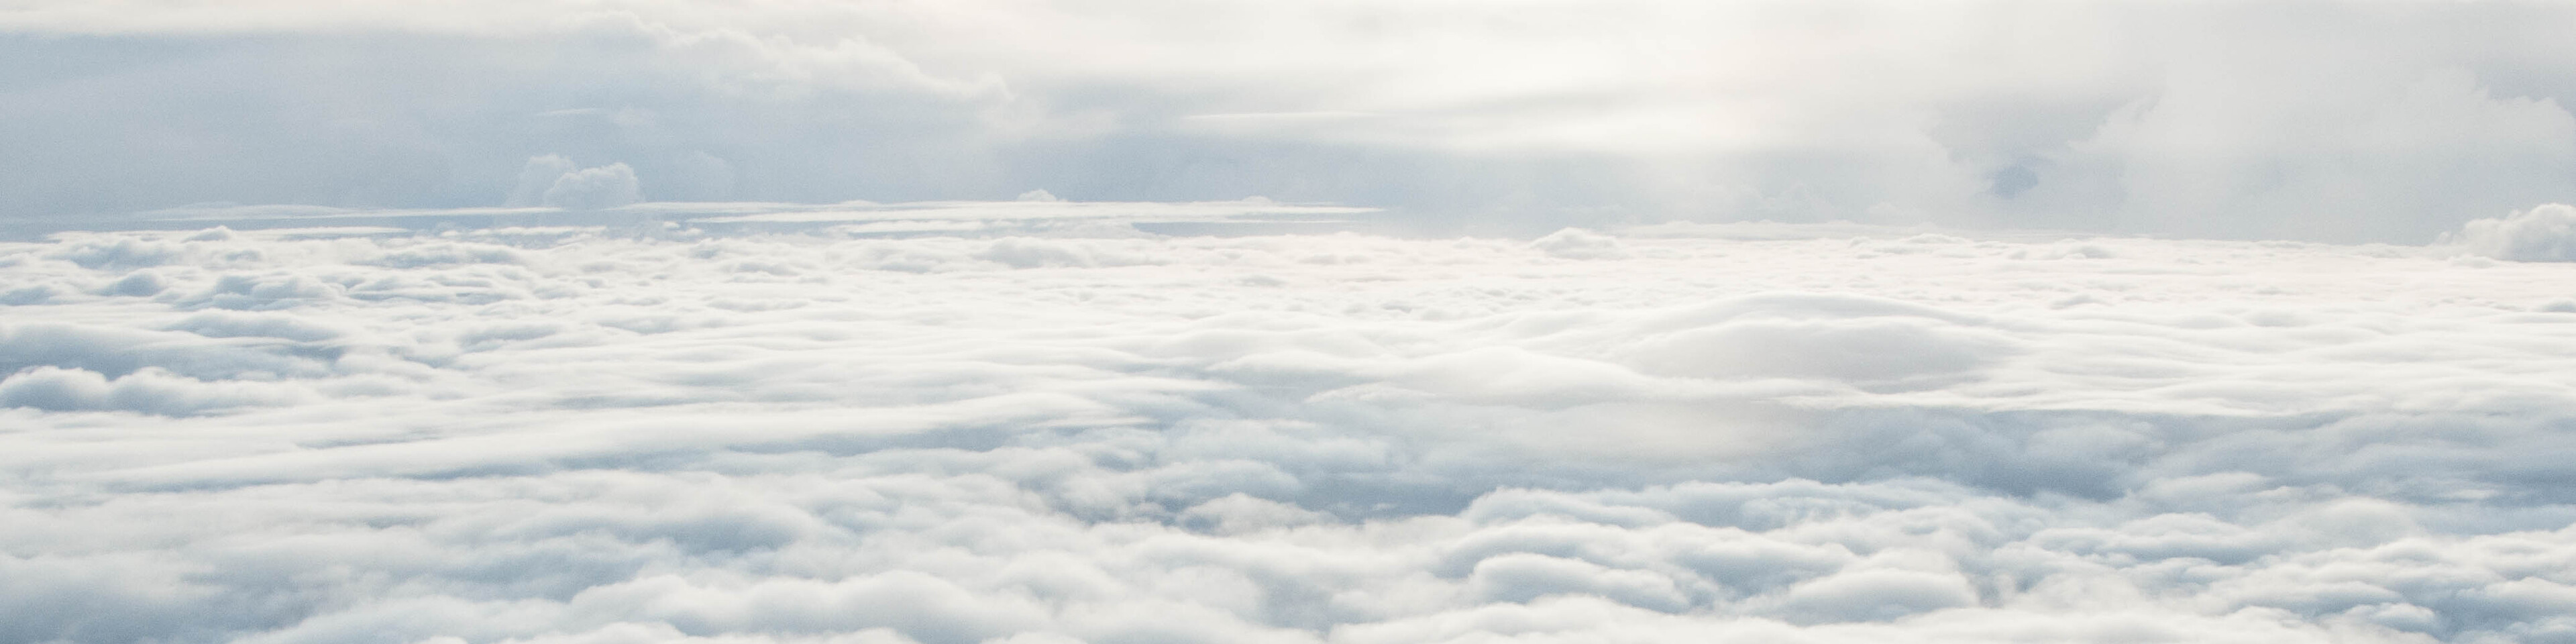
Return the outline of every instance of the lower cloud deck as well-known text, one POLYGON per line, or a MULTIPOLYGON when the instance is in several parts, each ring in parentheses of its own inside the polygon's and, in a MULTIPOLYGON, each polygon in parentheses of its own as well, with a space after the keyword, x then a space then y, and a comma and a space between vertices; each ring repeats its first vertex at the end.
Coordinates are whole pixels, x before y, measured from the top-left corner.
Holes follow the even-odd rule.
POLYGON ((706 232, 678 226, 66 233, 0 252, 0 642, 1227 642, 2550 641, 2576 635, 2576 362, 2576 264, 2502 262, 2421 248, 2125 239, 1971 238, 1884 229, 1669 227, 1515 240, 1310 236, 1162 237, 1117 225, 883 237, 852 229, 706 232))

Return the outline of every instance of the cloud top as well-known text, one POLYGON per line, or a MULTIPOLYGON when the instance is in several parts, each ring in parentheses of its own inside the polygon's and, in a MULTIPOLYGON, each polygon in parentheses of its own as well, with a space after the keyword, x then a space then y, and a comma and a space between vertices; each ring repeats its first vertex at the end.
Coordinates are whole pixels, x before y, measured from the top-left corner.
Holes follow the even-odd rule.
POLYGON ((2472 220, 2445 240, 2468 252, 2498 259, 2518 261, 2576 261, 2576 206, 2553 203, 2515 212, 2505 217, 2472 220))

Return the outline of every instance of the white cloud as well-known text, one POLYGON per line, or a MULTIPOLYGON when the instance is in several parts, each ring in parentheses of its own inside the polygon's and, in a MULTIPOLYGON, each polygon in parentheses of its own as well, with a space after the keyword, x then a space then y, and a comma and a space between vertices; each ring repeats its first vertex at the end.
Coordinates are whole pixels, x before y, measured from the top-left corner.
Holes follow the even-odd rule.
POLYGON ((589 168, 577 168, 571 160, 561 155, 548 154, 529 158, 520 173, 517 185, 503 202, 504 206, 522 207, 539 205, 579 210, 589 210, 629 205, 643 200, 638 181, 632 168, 623 162, 589 168))
MULTIPOLYGON (((2512 641, 2556 637, 2576 582, 2576 501, 2562 491, 2576 401, 2568 262, 2452 263, 2445 248, 1943 234, 1850 226, 1675 226, 1595 233, 1626 253, 1573 262, 1518 240, 1307 236, 1166 237, 1122 227, 1198 211, 1241 213, 1250 202, 1164 206, 1005 202, 840 208, 897 222, 952 217, 978 227, 909 237, 850 231, 841 220, 724 233, 710 226, 254 230, 74 233, 0 245, 0 292, 39 290, 0 319, 0 638, 16 641, 909 642, 1937 641, 2512 641), (1032 212, 1087 222, 1060 230, 1007 223, 1032 212)), ((806 210, 751 204, 721 207, 709 218, 806 210)))
POLYGON ((1627 252, 1618 242, 1616 238, 1579 228, 1565 228, 1532 241, 1531 246, 1554 256, 1572 259, 1615 259, 1627 257, 1627 252))
POLYGON ((541 200, 546 205, 585 210, 620 206, 642 201, 634 171, 624 163, 614 163, 607 166, 588 168, 563 174, 543 192, 541 200))
POLYGON ((2445 236, 2444 240, 2469 252, 2498 259, 2522 261, 2576 261, 2576 207, 2553 203, 2517 211, 2504 218, 2488 218, 2469 221, 2456 233, 2445 236))
POLYGON ((517 183, 502 205, 512 207, 542 206, 546 192, 567 175, 575 172, 577 168, 569 158, 560 155, 548 154, 530 157, 519 173, 517 183))

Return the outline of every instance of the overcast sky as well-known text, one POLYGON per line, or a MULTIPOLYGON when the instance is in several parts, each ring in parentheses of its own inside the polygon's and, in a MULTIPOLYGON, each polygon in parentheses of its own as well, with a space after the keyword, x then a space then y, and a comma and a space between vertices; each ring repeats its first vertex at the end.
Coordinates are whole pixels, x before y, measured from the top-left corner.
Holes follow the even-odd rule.
POLYGON ((2202 237, 2422 243, 2463 221, 2576 196, 2576 124, 2564 107, 2576 89, 2576 5, 2552 3, 1643 2, 1001 0, 711 3, 650 1, 216 2, 7 0, 0 16, 0 217, 92 217, 204 202, 372 207, 461 207, 505 204, 530 158, 555 154, 582 169, 625 163, 646 201, 1004 199, 1037 188, 1074 200, 1203 200, 1253 197, 1377 206, 1429 226, 1538 233, 1558 226, 1760 219, 2061 228, 2202 237))

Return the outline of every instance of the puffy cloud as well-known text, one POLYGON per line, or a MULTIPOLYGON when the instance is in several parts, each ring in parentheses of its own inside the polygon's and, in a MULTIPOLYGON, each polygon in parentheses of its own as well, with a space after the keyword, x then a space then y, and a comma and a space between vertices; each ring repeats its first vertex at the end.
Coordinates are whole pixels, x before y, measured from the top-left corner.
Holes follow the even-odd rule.
POLYGON ((94 410, 118 410, 154 414, 183 415, 244 405, 285 404, 302 397, 298 389, 250 383, 210 383, 175 377, 165 371, 150 368, 111 380, 95 372, 43 366, 24 370, 0 380, 0 405, 55 411, 94 410))
POLYGON ((1580 228, 1566 228, 1534 240, 1531 246, 1554 256, 1572 259, 1614 259, 1627 257, 1627 253, 1615 238, 1580 228))
POLYGON ((2462 229, 2442 240, 2469 252, 2498 259, 2521 261, 2576 261, 2576 207, 2553 203, 2515 212, 2506 217, 2479 219, 2465 223, 2462 229))
POLYGON ((607 208, 632 204, 643 200, 633 168, 622 162, 591 168, 578 168, 566 157, 550 154, 531 157, 521 171, 517 184, 503 204, 507 206, 551 206, 579 210, 607 208))
POLYGON ((675 217, 675 226, 371 228, 98 232, 0 244, 0 291, 45 294, 7 302, 0 331, 0 634, 11 641, 818 642, 1403 641, 2535 641, 2563 635, 2576 560, 2576 501, 2563 490, 2576 397, 2566 262, 2453 262, 2444 248, 1952 234, 1852 226, 1666 226, 1564 237, 1614 240, 1625 255, 1570 261, 1523 241, 1328 235, 1172 238, 1122 223, 1286 205, 1004 202, 792 209, 755 204, 675 217), (945 218, 975 227, 891 235, 852 226, 945 218))
POLYGON ((577 168, 569 158, 560 155, 548 154, 530 157, 521 170, 515 186, 502 204, 506 206, 522 207, 543 205, 545 194, 567 175, 576 172, 577 168))
POLYGON ((607 166, 588 168, 564 174, 555 180, 543 193, 542 202, 548 205, 577 209, 597 209, 631 204, 641 200, 636 178, 631 168, 623 163, 615 163, 607 166))

